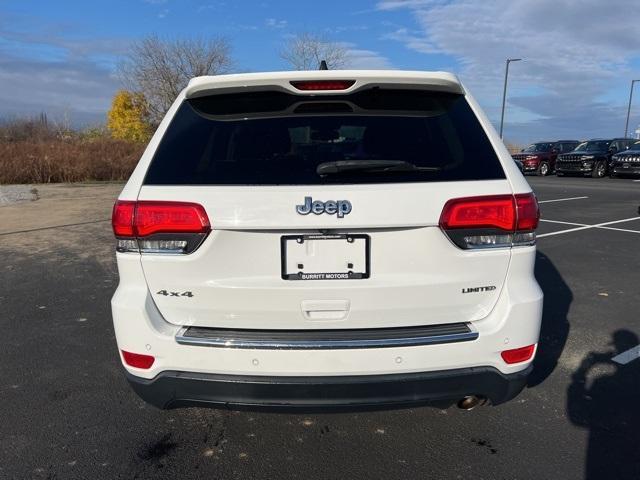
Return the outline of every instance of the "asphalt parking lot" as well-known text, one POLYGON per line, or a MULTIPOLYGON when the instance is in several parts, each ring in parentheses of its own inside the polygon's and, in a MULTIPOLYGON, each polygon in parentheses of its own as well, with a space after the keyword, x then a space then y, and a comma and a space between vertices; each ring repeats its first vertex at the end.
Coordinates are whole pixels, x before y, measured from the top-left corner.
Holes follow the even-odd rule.
POLYGON ((640 362, 637 350, 615 357, 640 344, 640 182, 622 179, 528 178, 541 202, 543 221, 540 226, 536 275, 545 293, 543 328, 539 352, 528 388, 510 404, 465 411, 430 407, 356 413, 290 414, 222 411, 198 409, 160 411, 141 402, 127 385, 118 360, 108 304, 117 282, 109 219, 112 203, 121 185, 39 186, 38 200, 0 206, 0 323, 3 341, 0 347, 0 478, 81 478, 279 478, 582 479, 587 478, 640 479, 640 362))

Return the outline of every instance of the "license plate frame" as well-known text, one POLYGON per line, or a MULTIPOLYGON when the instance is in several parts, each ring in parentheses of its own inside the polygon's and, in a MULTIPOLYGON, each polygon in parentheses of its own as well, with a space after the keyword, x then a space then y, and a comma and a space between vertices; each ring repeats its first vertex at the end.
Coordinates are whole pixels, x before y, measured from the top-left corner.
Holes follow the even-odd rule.
POLYGON ((370 277, 370 236, 365 234, 296 234, 281 236, 281 278, 284 280, 299 281, 320 280, 343 280, 366 279, 370 277), (353 242, 357 239, 364 240, 364 262, 365 266, 364 271, 355 271, 349 270, 342 272, 304 272, 300 271, 292 273, 287 271, 287 247, 290 242, 303 243, 310 240, 317 241, 336 241, 343 240, 347 242, 353 242))

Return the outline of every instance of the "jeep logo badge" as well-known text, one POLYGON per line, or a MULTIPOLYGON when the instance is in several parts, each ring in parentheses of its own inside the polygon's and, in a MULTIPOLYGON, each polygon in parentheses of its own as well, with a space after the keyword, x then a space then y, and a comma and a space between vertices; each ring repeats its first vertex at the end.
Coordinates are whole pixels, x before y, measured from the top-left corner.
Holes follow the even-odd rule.
POLYGON ((305 197, 304 204, 296 206, 296 212, 301 215, 307 215, 311 213, 318 215, 325 213, 332 215, 336 213, 338 218, 342 218, 351 212, 352 206, 348 200, 339 200, 337 201, 329 200, 325 202, 319 201, 313 201, 311 197, 305 197))

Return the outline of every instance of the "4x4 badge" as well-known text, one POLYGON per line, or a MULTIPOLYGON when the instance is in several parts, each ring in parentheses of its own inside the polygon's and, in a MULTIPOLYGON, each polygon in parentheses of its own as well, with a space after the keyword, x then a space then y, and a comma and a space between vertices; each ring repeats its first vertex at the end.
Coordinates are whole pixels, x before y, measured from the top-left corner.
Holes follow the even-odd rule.
POLYGON ((332 215, 336 213, 338 218, 342 218, 351 212, 352 208, 350 201, 346 200, 337 200, 339 201, 329 200, 325 202, 319 201, 313 201, 311 197, 305 197, 304 204, 296 206, 296 212, 301 215, 307 215, 311 213, 318 215, 325 213, 332 215))

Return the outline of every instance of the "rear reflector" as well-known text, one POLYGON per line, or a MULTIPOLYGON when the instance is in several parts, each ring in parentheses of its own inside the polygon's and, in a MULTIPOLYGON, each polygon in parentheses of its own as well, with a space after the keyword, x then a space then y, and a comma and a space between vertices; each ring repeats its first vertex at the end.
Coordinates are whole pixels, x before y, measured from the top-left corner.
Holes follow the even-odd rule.
POLYGON ((290 84, 299 90, 308 91, 316 91, 339 90, 345 90, 351 87, 355 82, 355 80, 311 80, 309 81, 291 81, 290 84))
POLYGON ((149 369, 153 364, 155 360, 153 356, 141 354, 133 353, 122 350, 122 355, 124 360, 127 365, 133 367, 143 369, 149 369))
POLYGON ((534 353, 535 349, 535 344, 527 346, 508 350, 501 352, 501 356, 507 364, 511 364, 520 363, 531 359, 534 353))
POLYGON ((118 252, 169 253, 175 254, 190 253, 198 247, 211 229, 208 217, 203 207, 199 204, 182 202, 146 201, 117 201, 113 208, 112 221, 113 231, 118 240, 118 252))
POLYGON ((537 201, 533 193, 513 195, 499 195, 461 198, 449 200, 445 205, 441 214, 439 224, 442 229, 457 246, 464 249, 469 249, 531 245, 535 243, 535 229, 538 225, 539 213, 537 201))

